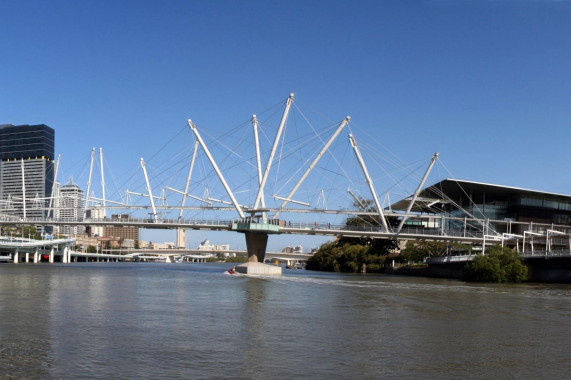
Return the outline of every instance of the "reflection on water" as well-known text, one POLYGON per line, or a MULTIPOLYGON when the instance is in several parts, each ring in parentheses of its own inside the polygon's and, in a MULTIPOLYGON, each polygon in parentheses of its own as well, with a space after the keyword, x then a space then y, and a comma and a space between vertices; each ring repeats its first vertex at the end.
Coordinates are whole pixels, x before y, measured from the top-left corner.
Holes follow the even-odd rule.
POLYGON ((272 278, 222 275, 225 265, 208 264, 82 263, 42 265, 0 265, 0 372, 4 377, 27 378, 251 378, 255 379, 305 377, 314 378, 434 378, 502 378, 561 377, 571 369, 568 360, 571 319, 571 286, 530 284, 510 286, 468 284, 457 281, 387 276, 326 274, 299 270, 285 271, 283 276, 272 278))

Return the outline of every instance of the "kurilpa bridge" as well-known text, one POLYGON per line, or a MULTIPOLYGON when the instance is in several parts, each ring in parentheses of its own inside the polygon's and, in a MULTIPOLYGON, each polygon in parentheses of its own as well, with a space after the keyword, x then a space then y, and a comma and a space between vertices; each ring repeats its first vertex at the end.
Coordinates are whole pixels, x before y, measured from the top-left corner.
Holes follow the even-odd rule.
MULTIPOLYGON (((124 184, 134 190, 115 190, 115 199, 106 195, 102 152, 100 148, 101 197, 94 196, 93 170, 96 150, 92 150, 86 196, 77 203, 72 198, 58 197, 55 185, 50 198, 27 197, 23 180, 23 197, 15 197, 2 204, 0 226, 28 225, 45 226, 130 226, 151 229, 176 229, 179 235, 186 230, 207 230, 232 231, 244 234, 250 263, 263 263, 269 236, 280 234, 300 234, 322 236, 368 237, 374 239, 425 240, 455 242, 480 246, 482 253, 489 244, 510 244, 524 251, 533 241, 543 238, 548 251, 554 238, 569 239, 569 228, 565 226, 530 224, 524 227, 525 233, 512 233, 513 222, 476 218, 467 210, 462 216, 446 214, 441 209, 429 214, 414 211, 418 202, 428 205, 454 201, 442 194, 442 200, 423 199, 418 196, 438 159, 438 152, 429 159, 407 164, 385 153, 374 155, 380 144, 364 130, 356 128, 348 115, 339 124, 327 120, 322 128, 296 104, 292 93, 287 100, 229 131, 208 135, 189 118, 185 131, 190 131, 194 140, 179 138, 171 140, 183 144, 183 155, 170 148, 166 148, 166 163, 155 167, 140 158, 141 181, 124 184), (391 209, 390 194, 405 200, 407 207, 401 211, 391 209), (27 217, 30 209, 45 209, 45 218, 27 217), (121 218, 106 217, 109 211, 123 213, 121 218), (376 189, 379 182, 383 183, 383 192, 376 189), (396 174, 395 166, 402 169, 402 174, 396 174), (338 138, 348 130, 347 139, 338 138), (366 155, 361 151, 362 146, 368 149, 366 155), (390 162, 391 167, 384 166, 381 162, 390 162), (161 188, 160 195, 152 191, 161 188)), ((54 171, 57 179, 59 157, 54 171)), ((252 264, 241 269, 248 272, 252 264)))

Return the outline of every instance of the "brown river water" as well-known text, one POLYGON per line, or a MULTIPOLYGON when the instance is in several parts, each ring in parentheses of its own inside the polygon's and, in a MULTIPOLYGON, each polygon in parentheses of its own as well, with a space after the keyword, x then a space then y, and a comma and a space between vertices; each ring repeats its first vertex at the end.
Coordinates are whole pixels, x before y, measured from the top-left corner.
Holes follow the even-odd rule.
POLYGON ((228 378, 251 379, 386 379, 394 378, 499 379, 567 379, 571 372, 571 285, 524 284, 520 285, 469 284, 460 281, 384 275, 348 275, 284 269, 284 276, 271 278, 223 275, 230 265, 218 264, 108 263, 75 263, 71 264, 0 264, 0 378, 53 379, 213 379, 228 378))

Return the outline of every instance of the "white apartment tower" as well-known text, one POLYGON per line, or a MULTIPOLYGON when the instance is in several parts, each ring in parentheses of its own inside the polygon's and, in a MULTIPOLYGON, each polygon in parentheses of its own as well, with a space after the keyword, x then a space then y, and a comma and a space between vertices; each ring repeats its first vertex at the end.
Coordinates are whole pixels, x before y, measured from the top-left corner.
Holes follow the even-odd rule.
MULTIPOLYGON (((84 191, 77 185, 73 183, 73 179, 71 177, 69 182, 59 188, 56 204, 55 213, 56 218, 63 220, 68 220, 72 223, 84 220, 84 191)), ((70 225, 68 226, 60 226, 58 229, 60 234, 71 235, 76 235, 84 232, 85 228, 82 226, 70 225)))

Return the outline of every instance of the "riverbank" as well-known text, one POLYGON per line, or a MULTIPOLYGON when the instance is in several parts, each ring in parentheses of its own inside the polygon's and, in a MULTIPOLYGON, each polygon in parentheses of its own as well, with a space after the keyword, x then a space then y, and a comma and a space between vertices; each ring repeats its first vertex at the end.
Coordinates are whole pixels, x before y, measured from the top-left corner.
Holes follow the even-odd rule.
MULTIPOLYGON (((567 259, 536 259, 534 260, 526 260, 525 265, 528 267, 529 273, 527 282, 542 283, 556 283, 571 284, 571 261, 567 259)), ((429 266, 422 266, 390 267, 385 269, 384 274, 436 278, 463 279, 464 267, 466 263, 448 263, 429 266)))
POLYGON ((455 264, 435 266, 416 266, 394 267, 385 268, 384 274, 398 275, 422 277, 434 278, 438 278, 461 279, 464 272, 464 264, 459 264, 455 263, 455 264))

